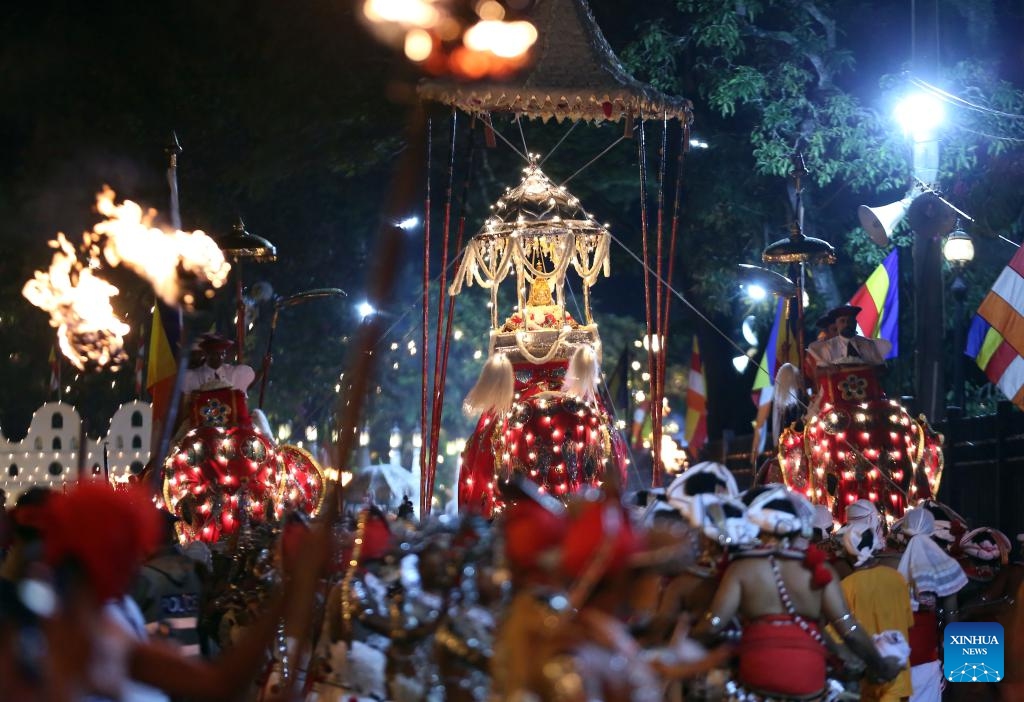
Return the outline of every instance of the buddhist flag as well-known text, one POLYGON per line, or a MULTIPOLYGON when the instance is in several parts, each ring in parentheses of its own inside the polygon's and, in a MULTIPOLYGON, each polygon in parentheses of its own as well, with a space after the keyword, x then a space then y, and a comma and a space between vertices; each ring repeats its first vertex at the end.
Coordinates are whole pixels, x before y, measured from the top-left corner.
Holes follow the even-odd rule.
POLYGON ((689 381, 686 396, 685 436, 690 454, 695 458, 699 455, 700 450, 707 441, 707 418, 705 377, 699 349, 698 338, 694 335, 690 362, 689 381))
POLYGON ((996 281, 992 289, 982 302, 968 332, 966 354, 972 357, 990 380, 1019 408, 1024 409, 1024 248, 1020 248, 996 281))
POLYGON ((152 399, 153 409, 153 432, 155 441, 152 446, 157 446, 161 431, 168 411, 177 373, 177 352, 181 329, 181 320, 179 312, 157 301, 154 307, 148 351, 146 385, 152 399))
POLYGON ((787 362, 801 368, 801 356, 796 329, 796 314, 791 312, 791 308, 796 301, 780 298, 777 303, 775 319, 757 370, 752 390, 753 401, 759 408, 771 403, 775 375, 780 367, 787 362))
POLYGON ((856 319, 864 337, 885 339, 891 343, 891 349, 886 358, 898 357, 898 328, 899 306, 898 276, 899 268, 898 249, 894 249, 868 278, 864 284, 850 300, 850 304, 863 308, 856 319))
POLYGON ((777 303, 775 319, 757 370, 752 390, 752 398, 758 409, 753 425, 754 437, 753 450, 756 455, 765 449, 767 442, 767 423, 773 398, 775 375, 783 364, 790 363, 800 369, 802 356, 796 329, 797 317, 795 310, 796 299, 780 298, 777 303))

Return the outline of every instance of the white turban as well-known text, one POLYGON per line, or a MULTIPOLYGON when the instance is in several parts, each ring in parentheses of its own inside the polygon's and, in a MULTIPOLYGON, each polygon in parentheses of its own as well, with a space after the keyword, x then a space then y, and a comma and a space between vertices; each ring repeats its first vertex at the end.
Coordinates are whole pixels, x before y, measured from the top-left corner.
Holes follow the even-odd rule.
POLYGON ((776 485, 759 493, 750 501, 747 512, 747 518, 763 532, 776 535, 800 535, 805 537, 810 535, 810 516, 784 486, 776 485))
POLYGON ((881 545, 876 536, 873 526, 866 522, 855 523, 843 532, 842 540, 844 547, 848 554, 856 557, 854 567, 859 567, 871 559, 874 553, 881 545))
POLYGON ((747 518, 745 505, 739 499, 707 493, 694 496, 691 506, 690 524, 694 527, 701 529, 707 537, 724 545, 733 546, 746 546, 754 543, 759 533, 759 528, 747 518))
POLYGON ((940 598, 955 593, 967 584, 967 578, 958 562, 945 552, 932 538, 935 531, 935 520, 931 512, 924 508, 919 507, 907 511, 898 523, 898 528, 910 539, 897 568, 910 585, 911 602, 914 610, 918 610, 918 597, 925 593, 933 593, 940 598))
POLYGON ((692 514, 692 505, 694 498, 697 494, 713 494, 734 497, 738 496, 738 488, 734 477, 728 468, 722 464, 711 462, 702 462, 696 464, 688 469, 673 481, 666 490, 668 502, 680 512, 686 519, 690 519, 692 514), (708 483, 714 485, 713 489, 705 489, 697 490, 694 485, 689 484, 692 479, 708 477, 708 483))
POLYGON ((845 510, 846 522, 837 535, 841 536, 855 524, 868 524, 874 531, 877 543, 881 545, 884 541, 884 533, 882 525, 882 519, 878 509, 871 501, 864 499, 859 499, 847 506, 845 510))
POLYGON ((815 511, 812 520, 812 527, 820 530, 826 533, 834 527, 834 522, 832 514, 826 505, 818 504, 814 506, 815 511))

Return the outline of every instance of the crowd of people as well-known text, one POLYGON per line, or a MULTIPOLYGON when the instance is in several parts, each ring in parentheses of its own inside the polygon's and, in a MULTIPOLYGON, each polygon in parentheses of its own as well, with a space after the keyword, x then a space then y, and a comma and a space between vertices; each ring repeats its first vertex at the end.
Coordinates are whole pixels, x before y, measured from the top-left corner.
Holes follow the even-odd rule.
POLYGON ((0 700, 161 700, 172 699, 440 700, 889 699, 938 700, 943 697, 942 626, 956 619, 999 621, 1006 631, 1006 679, 989 686, 960 687, 969 698, 1022 699, 1022 618, 1015 603, 1024 593, 1024 568, 1006 536, 991 528, 972 529, 941 503, 923 502, 890 525, 867 500, 849 505, 844 525, 834 529, 831 513, 780 485, 762 485, 740 493, 726 467, 707 462, 690 468, 666 490, 622 497, 610 491, 577 496, 565 506, 525 480, 503 485, 506 507, 492 521, 469 515, 417 520, 405 509, 402 519, 369 506, 330 525, 291 517, 282 524, 251 524, 215 547, 179 544, 174 517, 157 509, 147 494, 111 491, 104 483, 83 482, 64 492, 28 490, 4 518, 5 556, 0 577, 0 700))

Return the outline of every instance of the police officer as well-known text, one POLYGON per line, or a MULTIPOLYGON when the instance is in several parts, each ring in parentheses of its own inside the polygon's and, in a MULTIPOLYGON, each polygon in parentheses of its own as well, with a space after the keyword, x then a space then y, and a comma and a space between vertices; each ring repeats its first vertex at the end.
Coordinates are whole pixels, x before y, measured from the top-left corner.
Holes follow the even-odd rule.
POLYGON ((165 526, 164 545, 143 565, 139 577, 131 594, 141 609, 151 638, 162 638, 178 645, 183 655, 199 657, 201 653, 198 626, 202 588, 202 580, 197 561, 184 554, 178 543, 175 527, 178 518, 165 512, 165 526))

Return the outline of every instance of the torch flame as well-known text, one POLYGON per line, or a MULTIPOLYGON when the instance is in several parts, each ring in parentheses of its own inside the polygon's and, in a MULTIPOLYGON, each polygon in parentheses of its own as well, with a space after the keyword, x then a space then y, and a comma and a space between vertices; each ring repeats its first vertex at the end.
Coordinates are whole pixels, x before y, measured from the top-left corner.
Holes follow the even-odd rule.
POLYGON ((144 212, 136 202, 126 200, 118 206, 114 202, 115 192, 106 185, 97 198, 97 210, 108 219, 95 225, 93 232, 86 235, 87 243, 98 245, 99 241, 104 241, 103 256, 112 267, 123 263, 152 284, 156 295, 169 306, 180 305, 183 295, 179 270, 217 288, 226 282, 230 269, 223 254, 211 238, 199 230, 189 233, 181 231, 166 232, 151 226, 156 211, 144 212))
POLYGON ((31 303, 49 313, 51 326, 58 328, 58 339, 62 352, 80 371, 90 366, 110 366, 114 368, 124 359, 123 338, 131 329, 115 315, 109 299, 118 294, 118 289, 79 263, 75 249, 62 233, 58 233, 56 240, 49 243, 55 250, 48 272, 36 271, 33 278, 24 285, 23 294, 31 303))
POLYGON ((113 268, 123 263, 151 283, 157 296, 170 306, 192 303, 194 294, 185 288, 182 277, 218 288, 226 282, 230 267, 214 241, 203 232, 165 232, 152 226, 155 210, 145 211, 129 199, 117 206, 113 190, 105 186, 97 198, 97 209, 106 219, 84 234, 82 247, 78 251, 61 232, 49 245, 56 250, 47 272, 37 271, 23 288, 23 294, 31 303, 49 313, 51 325, 57 329, 62 353, 81 371, 91 367, 116 367, 126 358, 122 341, 131 328, 115 315, 110 299, 120 292, 96 272, 102 258, 113 268))

